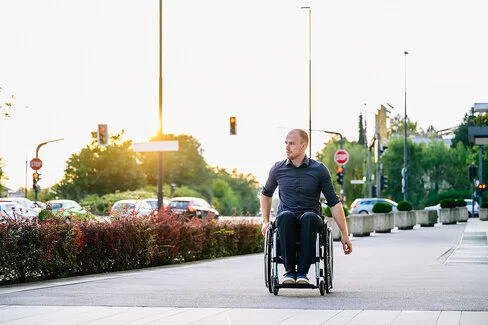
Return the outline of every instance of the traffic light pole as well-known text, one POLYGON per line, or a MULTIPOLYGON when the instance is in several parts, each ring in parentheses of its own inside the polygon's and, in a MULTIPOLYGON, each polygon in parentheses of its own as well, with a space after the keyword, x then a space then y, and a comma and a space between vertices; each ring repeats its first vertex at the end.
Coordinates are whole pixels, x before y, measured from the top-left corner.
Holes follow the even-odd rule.
MULTIPOLYGON (((38 176, 34 177, 33 178, 33 183, 34 199, 35 197, 34 202, 36 203, 38 199, 39 188, 37 184, 40 175, 37 170, 35 173, 38 176)), ((35 157, 38 158, 38 154, 41 147, 49 143, 59 141, 64 140, 64 138, 60 138, 58 139, 52 140, 40 143, 36 148, 36 153, 35 157)))

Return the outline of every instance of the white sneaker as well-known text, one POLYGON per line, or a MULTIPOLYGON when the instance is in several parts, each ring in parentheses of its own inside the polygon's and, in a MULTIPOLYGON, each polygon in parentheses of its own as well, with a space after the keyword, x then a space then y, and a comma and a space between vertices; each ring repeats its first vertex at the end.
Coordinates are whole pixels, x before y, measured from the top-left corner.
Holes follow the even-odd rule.
POLYGON ((294 271, 290 271, 286 273, 285 272, 284 277, 282 283, 285 284, 294 284, 296 283, 296 279, 295 276, 296 276, 294 271))
POLYGON ((299 273, 296 278, 296 283, 299 284, 306 285, 310 284, 309 280, 305 274, 299 273))

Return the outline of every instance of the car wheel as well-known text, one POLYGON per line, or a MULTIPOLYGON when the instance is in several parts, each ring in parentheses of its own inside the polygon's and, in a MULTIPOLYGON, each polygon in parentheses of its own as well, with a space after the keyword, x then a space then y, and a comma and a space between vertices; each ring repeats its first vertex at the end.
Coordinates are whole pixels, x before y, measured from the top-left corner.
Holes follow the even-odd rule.
POLYGON ((364 210, 362 210, 358 212, 360 213, 358 214, 368 214, 368 211, 364 210))

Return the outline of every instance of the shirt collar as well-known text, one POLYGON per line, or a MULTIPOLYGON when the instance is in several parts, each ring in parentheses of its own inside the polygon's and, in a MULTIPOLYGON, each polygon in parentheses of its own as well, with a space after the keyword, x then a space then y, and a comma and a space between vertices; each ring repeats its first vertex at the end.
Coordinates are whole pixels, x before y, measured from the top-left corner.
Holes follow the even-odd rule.
MULTIPOLYGON (((305 154, 305 156, 300 167, 304 165, 309 166, 310 162, 309 156, 308 158, 305 154)), ((289 166, 289 165, 293 165, 294 164, 290 161, 292 160, 287 159, 286 161, 286 165, 289 166)))

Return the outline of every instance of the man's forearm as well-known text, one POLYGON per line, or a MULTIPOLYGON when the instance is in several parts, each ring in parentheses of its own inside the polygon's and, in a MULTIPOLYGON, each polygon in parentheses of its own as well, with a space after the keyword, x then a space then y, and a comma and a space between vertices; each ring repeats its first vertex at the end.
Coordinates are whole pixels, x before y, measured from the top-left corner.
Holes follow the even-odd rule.
POLYGON ((340 202, 332 207, 331 208, 331 213, 343 236, 349 236, 348 229, 342 204, 340 202))

